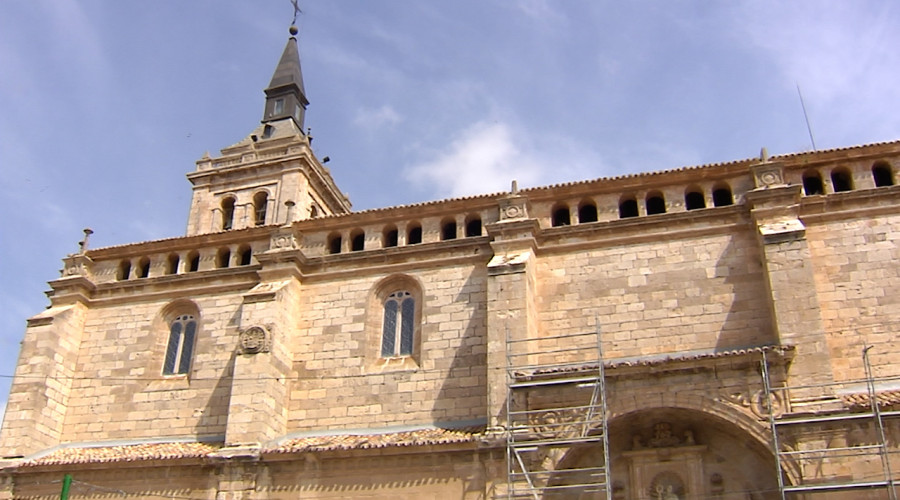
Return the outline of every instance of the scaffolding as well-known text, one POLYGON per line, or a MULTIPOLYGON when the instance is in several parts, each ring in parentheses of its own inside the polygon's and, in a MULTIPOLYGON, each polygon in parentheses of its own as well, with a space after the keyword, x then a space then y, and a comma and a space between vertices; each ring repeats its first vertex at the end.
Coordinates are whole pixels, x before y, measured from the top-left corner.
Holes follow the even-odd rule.
POLYGON ((507 440, 507 497, 511 499, 570 498, 584 493, 605 494, 607 500, 613 499, 609 486, 609 451, 608 446, 606 392, 599 324, 594 332, 549 337, 513 339, 508 330, 506 346, 507 366, 506 436, 507 440), (575 447, 588 445, 602 450, 603 464, 584 467, 556 467, 567 451, 575 447), (553 397, 540 397, 549 392, 553 397))
POLYGON ((894 480, 891 465, 891 454, 898 454, 889 449, 885 431, 885 421, 900 417, 900 411, 882 411, 878 398, 879 393, 900 388, 900 377, 873 377, 868 355, 870 347, 866 347, 862 354, 866 379, 857 381, 797 386, 773 386, 765 353, 761 361, 761 368, 779 488, 781 499, 812 498, 819 494, 865 490, 884 490, 884 499, 897 500, 897 488, 900 482, 894 480), (804 429, 831 429, 840 438, 826 441, 821 447, 800 446, 789 442, 789 436, 804 429), (874 471, 860 467, 848 473, 836 473, 834 468, 850 462, 858 463, 879 462, 874 471), (786 484, 783 471, 791 471, 795 484, 786 484), (850 398, 863 404, 847 404, 850 398), (855 431, 857 438, 849 439, 855 431))

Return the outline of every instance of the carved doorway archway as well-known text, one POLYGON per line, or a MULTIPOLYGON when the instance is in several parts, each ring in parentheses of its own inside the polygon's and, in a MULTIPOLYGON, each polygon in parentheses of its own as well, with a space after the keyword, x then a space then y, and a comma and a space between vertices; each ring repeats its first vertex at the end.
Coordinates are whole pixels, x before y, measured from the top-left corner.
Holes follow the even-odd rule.
MULTIPOLYGON (((609 484, 613 487, 613 498, 617 500, 702 500, 720 498, 724 500, 767 500, 779 498, 774 457, 768 448, 738 426, 719 417, 692 410, 673 408, 656 408, 634 412, 617 418, 609 424, 611 472, 609 484)), ((602 450, 588 447, 570 449, 559 463, 556 469, 577 469, 597 466, 603 463, 602 450)), ((575 498, 606 500, 605 491, 585 491, 575 498)), ((583 482, 589 482, 589 478, 579 478, 583 482)))

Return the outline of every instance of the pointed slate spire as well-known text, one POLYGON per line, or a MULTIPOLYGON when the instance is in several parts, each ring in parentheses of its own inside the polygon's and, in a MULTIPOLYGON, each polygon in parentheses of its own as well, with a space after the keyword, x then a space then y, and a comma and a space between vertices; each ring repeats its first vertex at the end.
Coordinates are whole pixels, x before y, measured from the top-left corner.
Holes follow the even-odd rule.
POLYGON ((305 95, 296 36, 297 32, 297 27, 292 25, 290 30, 291 36, 286 45, 269 85, 265 90, 266 100, 262 124, 288 118, 292 118, 300 129, 303 130, 305 111, 309 103, 305 95))

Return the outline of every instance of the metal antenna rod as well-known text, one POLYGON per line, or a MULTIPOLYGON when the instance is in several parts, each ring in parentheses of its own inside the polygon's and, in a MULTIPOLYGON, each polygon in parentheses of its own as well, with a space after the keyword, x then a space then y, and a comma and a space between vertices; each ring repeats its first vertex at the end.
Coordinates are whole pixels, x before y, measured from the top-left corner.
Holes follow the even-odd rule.
POLYGON ((812 146, 813 151, 817 151, 816 145, 814 139, 813 134, 805 105, 800 88, 799 84, 797 85, 798 94, 803 112, 806 123, 812 146))

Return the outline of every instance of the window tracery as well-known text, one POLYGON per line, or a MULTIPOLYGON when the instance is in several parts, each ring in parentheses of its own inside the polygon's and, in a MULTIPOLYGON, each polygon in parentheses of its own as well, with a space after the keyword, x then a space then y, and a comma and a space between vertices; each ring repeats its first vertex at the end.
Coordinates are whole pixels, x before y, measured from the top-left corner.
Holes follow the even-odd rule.
POLYGON ((197 321, 194 314, 182 314, 174 318, 169 324, 169 334, 163 368, 163 375, 176 375, 187 374, 190 370, 197 328, 197 321))

